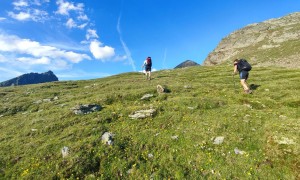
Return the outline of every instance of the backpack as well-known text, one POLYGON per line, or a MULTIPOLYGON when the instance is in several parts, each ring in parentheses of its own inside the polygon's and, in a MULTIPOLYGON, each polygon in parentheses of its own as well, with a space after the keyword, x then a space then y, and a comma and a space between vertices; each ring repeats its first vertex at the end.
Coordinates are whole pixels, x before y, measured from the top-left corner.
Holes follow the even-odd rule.
POLYGON ((147 60, 147 64, 148 66, 152 66, 152 62, 151 57, 148 57, 147 60))
POLYGON ((242 59, 241 58, 238 64, 239 64, 239 70, 242 71, 240 70, 249 71, 252 69, 251 65, 246 61, 248 60, 242 59))

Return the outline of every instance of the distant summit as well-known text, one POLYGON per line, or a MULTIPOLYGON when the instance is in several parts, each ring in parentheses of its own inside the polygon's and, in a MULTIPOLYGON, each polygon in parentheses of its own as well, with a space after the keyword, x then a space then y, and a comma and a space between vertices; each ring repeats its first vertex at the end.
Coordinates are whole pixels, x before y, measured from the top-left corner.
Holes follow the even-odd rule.
POLYGON ((32 84, 44 83, 47 82, 58 81, 58 79, 55 74, 51 71, 47 71, 49 72, 41 73, 42 74, 36 73, 32 73, 24 74, 15 78, 5 81, 0 83, 0 87, 13 86, 23 85, 32 84))
POLYGON ((183 62, 175 67, 174 69, 181 68, 183 68, 193 66, 198 66, 199 64, 191 60, 187 60, 183 62))

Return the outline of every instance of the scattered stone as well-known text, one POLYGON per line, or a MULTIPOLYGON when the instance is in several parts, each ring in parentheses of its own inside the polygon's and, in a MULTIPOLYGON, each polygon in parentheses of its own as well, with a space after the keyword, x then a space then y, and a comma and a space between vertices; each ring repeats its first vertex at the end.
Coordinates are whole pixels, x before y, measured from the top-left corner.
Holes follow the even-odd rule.
POLYGON ((78 105, 70 109, 77 115, 80 114, 87 114, 97 111, 99 111, 103 108, 99 105, 93 104, 90 104, 86 105, 78 105))
POLYGON ((184 88, 186 89, 190 89, 192 87, 189 85, 185 85, 184 88))
POLYGON ((35 132, 39 129, 31 129, 32 132, 35 132))
POLYGON ((129 115, 130 118, 135 119, 143 119, 147 117, 152 117, 156 112, 156 110, 151 108, 152 109, 146 110, 141 110, 134 112, 134 113, 133 115, 129 115))
POLYGON ((63 158, 66 158, 69 154, 69 148, 65 146, 64 146, 61 151, 63 158))
POLYGON ((194 107, 188 107, 188 109, 193 110, 196 108, 194 107))
POLYGON ((179 137, 176 135, 175 136, 171 136, 171 139, 176 140, 178 140, 179 137))
POLYGON ((286 117, 288 116, 280 115, 279 118, 284 119, 288 118, 286 117))
POLYGON ((214 144, 218 145, 223 143, 224 139, 224 137, 223 136, 219 136, 215 138, 213 144, 214 144))
POLYGON ((38 100, 33 103, 38 104, 39 104, 43 102, 42 100, 38 100))
POLYGON ((249 116, 251 115, 247 114, 243 117, 246 118, 251 117, 249 116))
POLYGON ((110 132, 106 132, 102 135, 101 139, 104 144, 109 145, 113 145, 113 140, 114 134, 113 134, 110 132))
POLYGON ((52 99, 54 100, 58 100, 59 99, 58 96, 56 96, 52 99))
POLYGON ((245 104, 243 105, 249 108, 252 109, 252 106, 249 104, 245 104))
POLYGON ((49 102, 53 101, 49 98, 47 99, 43 99, 43 102, 49 102))
POLYGON ((238 154, 242 155, 246 153, 245 151, 242 151, 237 148, 234 149, 235 154, 238 154))
POLYGON ((154 157, 153 154, 149 153, 148 156, 148 158, 153 158, 154 157))
POLYGON ((265 89, 266 92, 269 92, 269 89, 265 89))
POLYGON ((3 117, 5 115, 0 115, 0 117, 3 117))
POLYGON ((140 99, 142 100, 146 100, 151 98, 152 96, 153 98, 153 94, 146 94, 140 99))
POLYGON ((129 169, 127 172, 127 174, 132 174, 134 171, 134 169, 129 169))
POLYGON ((279 140, 275 135, 274 140, 275 142, 282 145, 291 145, 296 144, 293 139, 289 139, 285 137, 283 137, 279 140))
POLYGON ((157 92, 160 94, 165 92, 165 90, 161 85, 157 85, 157 92))

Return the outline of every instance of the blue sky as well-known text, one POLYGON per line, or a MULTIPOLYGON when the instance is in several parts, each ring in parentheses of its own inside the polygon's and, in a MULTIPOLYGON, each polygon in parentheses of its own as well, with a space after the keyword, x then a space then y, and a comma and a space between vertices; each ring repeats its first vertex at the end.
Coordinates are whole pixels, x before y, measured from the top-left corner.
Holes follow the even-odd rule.
POLYGON ((35 72, 40 73, 51 70, 58 76, 59 80, 75 80, 99 78, 126 72, 141 71, 141 65, 147 56, 153 57, 153 70, 171 69, 187 59, 202 64, 207 55, 215 48, 222 39, 232 32, 249 24, 260 22, 272 18, 277 18, 300 10, 300 0, 187 0, 2 0, 0 8, 0 82, 16 77, 25 73, 35 72))

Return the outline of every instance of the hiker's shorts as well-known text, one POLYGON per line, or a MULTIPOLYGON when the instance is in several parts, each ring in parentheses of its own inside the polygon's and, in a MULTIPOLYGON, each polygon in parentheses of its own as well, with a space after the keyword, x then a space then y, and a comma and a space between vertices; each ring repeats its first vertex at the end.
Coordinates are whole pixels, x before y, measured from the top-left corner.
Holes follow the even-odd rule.
POLYGON ((241 71, 240 74, 240 79, 244 79, 247 80, 249 75, 249 72, 247 71, 241 71))
POLYGON ((148 71, 151 71, 151 66, 146 66, 145 69, 146 73, 148 71))

